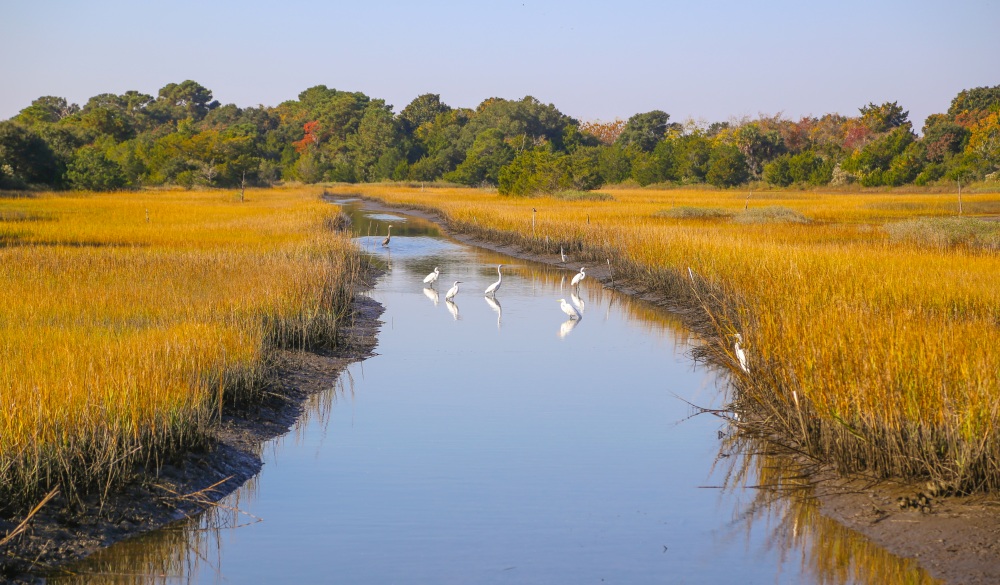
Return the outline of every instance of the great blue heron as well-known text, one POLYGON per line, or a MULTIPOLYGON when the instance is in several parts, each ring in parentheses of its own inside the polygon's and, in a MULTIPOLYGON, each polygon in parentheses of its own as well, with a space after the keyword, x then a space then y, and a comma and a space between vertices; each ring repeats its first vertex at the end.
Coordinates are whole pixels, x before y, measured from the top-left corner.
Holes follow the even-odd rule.
POLYGON ((394 227, 390 224, 387 229, 387 235, 382 242, 382 246, 386 247, 387 246, 389 245, 391 237, 391 228, 394 227))

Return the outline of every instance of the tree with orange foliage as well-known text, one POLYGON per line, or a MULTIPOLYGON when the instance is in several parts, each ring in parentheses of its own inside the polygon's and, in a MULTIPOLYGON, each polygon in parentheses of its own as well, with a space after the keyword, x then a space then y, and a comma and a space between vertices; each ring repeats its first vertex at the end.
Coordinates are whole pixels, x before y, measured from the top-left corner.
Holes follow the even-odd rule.
POLYGON ((319 125, 318 121, 310 121, 303 124, 304 136, 300 141, 295 141, 292 143, 298 153, 301 154, 307 151, 310 146, 319 143, 319 137, 316 132, 319 125))
POLYGON ((580 125, 580 131, 596 138, 603 144, 610 145, 616 141, 625 127, 626 121, 617 118, 613 121, 609 122, 593 121, 595 122, 585 122, 580 125))

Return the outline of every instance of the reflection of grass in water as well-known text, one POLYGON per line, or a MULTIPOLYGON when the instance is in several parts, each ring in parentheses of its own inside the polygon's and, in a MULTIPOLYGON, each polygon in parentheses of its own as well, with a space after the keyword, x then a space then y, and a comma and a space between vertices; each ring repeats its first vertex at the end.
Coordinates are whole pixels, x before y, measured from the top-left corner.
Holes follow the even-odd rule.
MULTIPOLYGON (((410 190, 371 184, 360 190, 389 202, 432 209, 446 215, 452 228, 487 240, 556 258, 562 246, 574 267, 613 260, 616 278, 635 291, 652 291, 669 300, 691 325, 715 340, 705 350, 718 364, 735 365, 731 333, 742 332, 754 375, 736 373, 761 416, 773 422, 776 432, 795 439, 802 450, 834 462, 839 469, 908 478, 935 477, 971 490, 1000 489, 1000 352, 985 340, 994 339, 1000 316, 1000 288, 995 285, 1000 256, 956 247, 938 249, 892 241, 882 226, 890 221, 955 214, 954 194, 841 194, 769 192, 752 196, 750 207, 784 208, 810 220, 742 223, 712 219, 671 220, 653 216, 668 206, 721 209, 734 215, 744 212, 746 194, 722 191, 613 189, 615 202, 503 197, 473 189, 410 190), (873 210, 872 206, 902 202, 911 205, 873 210)), ((965 205, 988 204, 996 195, 962 195, 965 205)))
POLYGON ((163 192, 41 196, 28 200, 0 200, 0 211, 16 204, 25 213, 50 215, 57 220, 17 224, 22 232, 13 244, 0 248, 0 388, 0 513, 11 513, 56 484, 70 503, 83 492, 102 489, 126 479, 131 466, 205 441, 204 431, 224 402, 253 400, 262 386, 273 348, 336 344, 341 320, 349 304, 358 259, 347 237, 325 227, 336 210, 307 191, 251 191, 243 204, 217 192, 163 192))
POLYGON ((913 560, 892 555, 860 534, 823 515, 816 499, 812 497, 809 481, 810 469, 788 455, 777 452, 774 444, 746 434, 734 434, 726 437, 722 449, 727 456, 716 460, 727 465, 724 489, 732 491, 746 490, 746 486, 754 486, 752 500, 741 506, 736 515, 746 521, 748 533, 755 523, 762 522, 770 536, 767 547, 776 548, 783 563, 790 562, 797 557, 806 582, 828 585, 903 583, 914 585, 939 585, 940 581, 931 577, 913 560))

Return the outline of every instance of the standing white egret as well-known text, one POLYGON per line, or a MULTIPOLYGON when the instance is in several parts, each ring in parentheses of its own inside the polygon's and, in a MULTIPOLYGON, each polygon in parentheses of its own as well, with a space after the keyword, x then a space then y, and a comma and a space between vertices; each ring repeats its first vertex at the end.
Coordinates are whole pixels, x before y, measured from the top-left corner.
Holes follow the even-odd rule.
POLYGON ((734 350, 740 366, 745 373, 749 373, 750 371, 747 364, 747 358, 746 353, 741 344, 742 342, 742 338, 741 334, 737 333, 732 336, 736 338, 734 345, 734 350))
POLYGON ((496 291, 500 288, 502 281, 502 275, 501 271, 502 263, 497 268, 499 278, 496 282, 490 285, 485 291, 486 295, 495 295, 496 291))
POLYGON ((585 267, 581 267, 580 272, 574 276, 571 282, 571 286, 577 286, 586 276, 585 271, 585 267))
POLYGON ((562 246, 560 246, 560 251, 561 263, 565 264, 567 261, 567 257, 565 254, 562 246))
POLYGON ((572 305, 566 302, 565 299, 557 299, 563 312, 568 315, 572 319, 582 319, 582 316, 578 310, 572 305))
POLYGON ((445 296, 445 300, 450 300, 455 297, 455 296, 459 291, 459 285, 463 281, 455 281, 454 285, 448 290, 445 296))
POLYGON ((381 246, 385 247, 389 245, 391 237, 391 228, 394 227, 390 224, 387 229, 387 235, 382 242, 381 246))
POLYGON ((423 279, 424 284, 432 286, 435 284, 440 274, 439 267, 435 267, 435 269, 423 279))

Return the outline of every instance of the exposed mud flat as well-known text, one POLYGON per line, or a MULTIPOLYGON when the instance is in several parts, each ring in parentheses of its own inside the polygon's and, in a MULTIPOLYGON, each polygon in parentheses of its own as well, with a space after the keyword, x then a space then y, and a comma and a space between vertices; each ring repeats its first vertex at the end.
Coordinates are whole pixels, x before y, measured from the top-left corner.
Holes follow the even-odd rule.
MULTIPOLYGON (((31 520, 29 529, 0 550, 0 581, 16 583, 38 583, 46 572, 57 571, 59 566, 85 557, 117 541, 159 528, 199 513, 236 489, 261 470, 260 448, 263 442, 287 432, 298 418, 308 397, 331 387, 339 374, 348 364, 373 355, 383 306, 359 293, 354 300, 352 324, 344 330, 344 345, 330 352, 280 351, 276 356, 276 366, 262 402, 245 408, 228 410, 214 431, 208 448, 175 457, 152 470, 139 470, 133 480, 102 503, 93 497, 79 510, 68 513, 58 498, 47 505, 31 520)), ((0 534, 6 534, 17 526, 19 519, 0 519, 0 534)))

